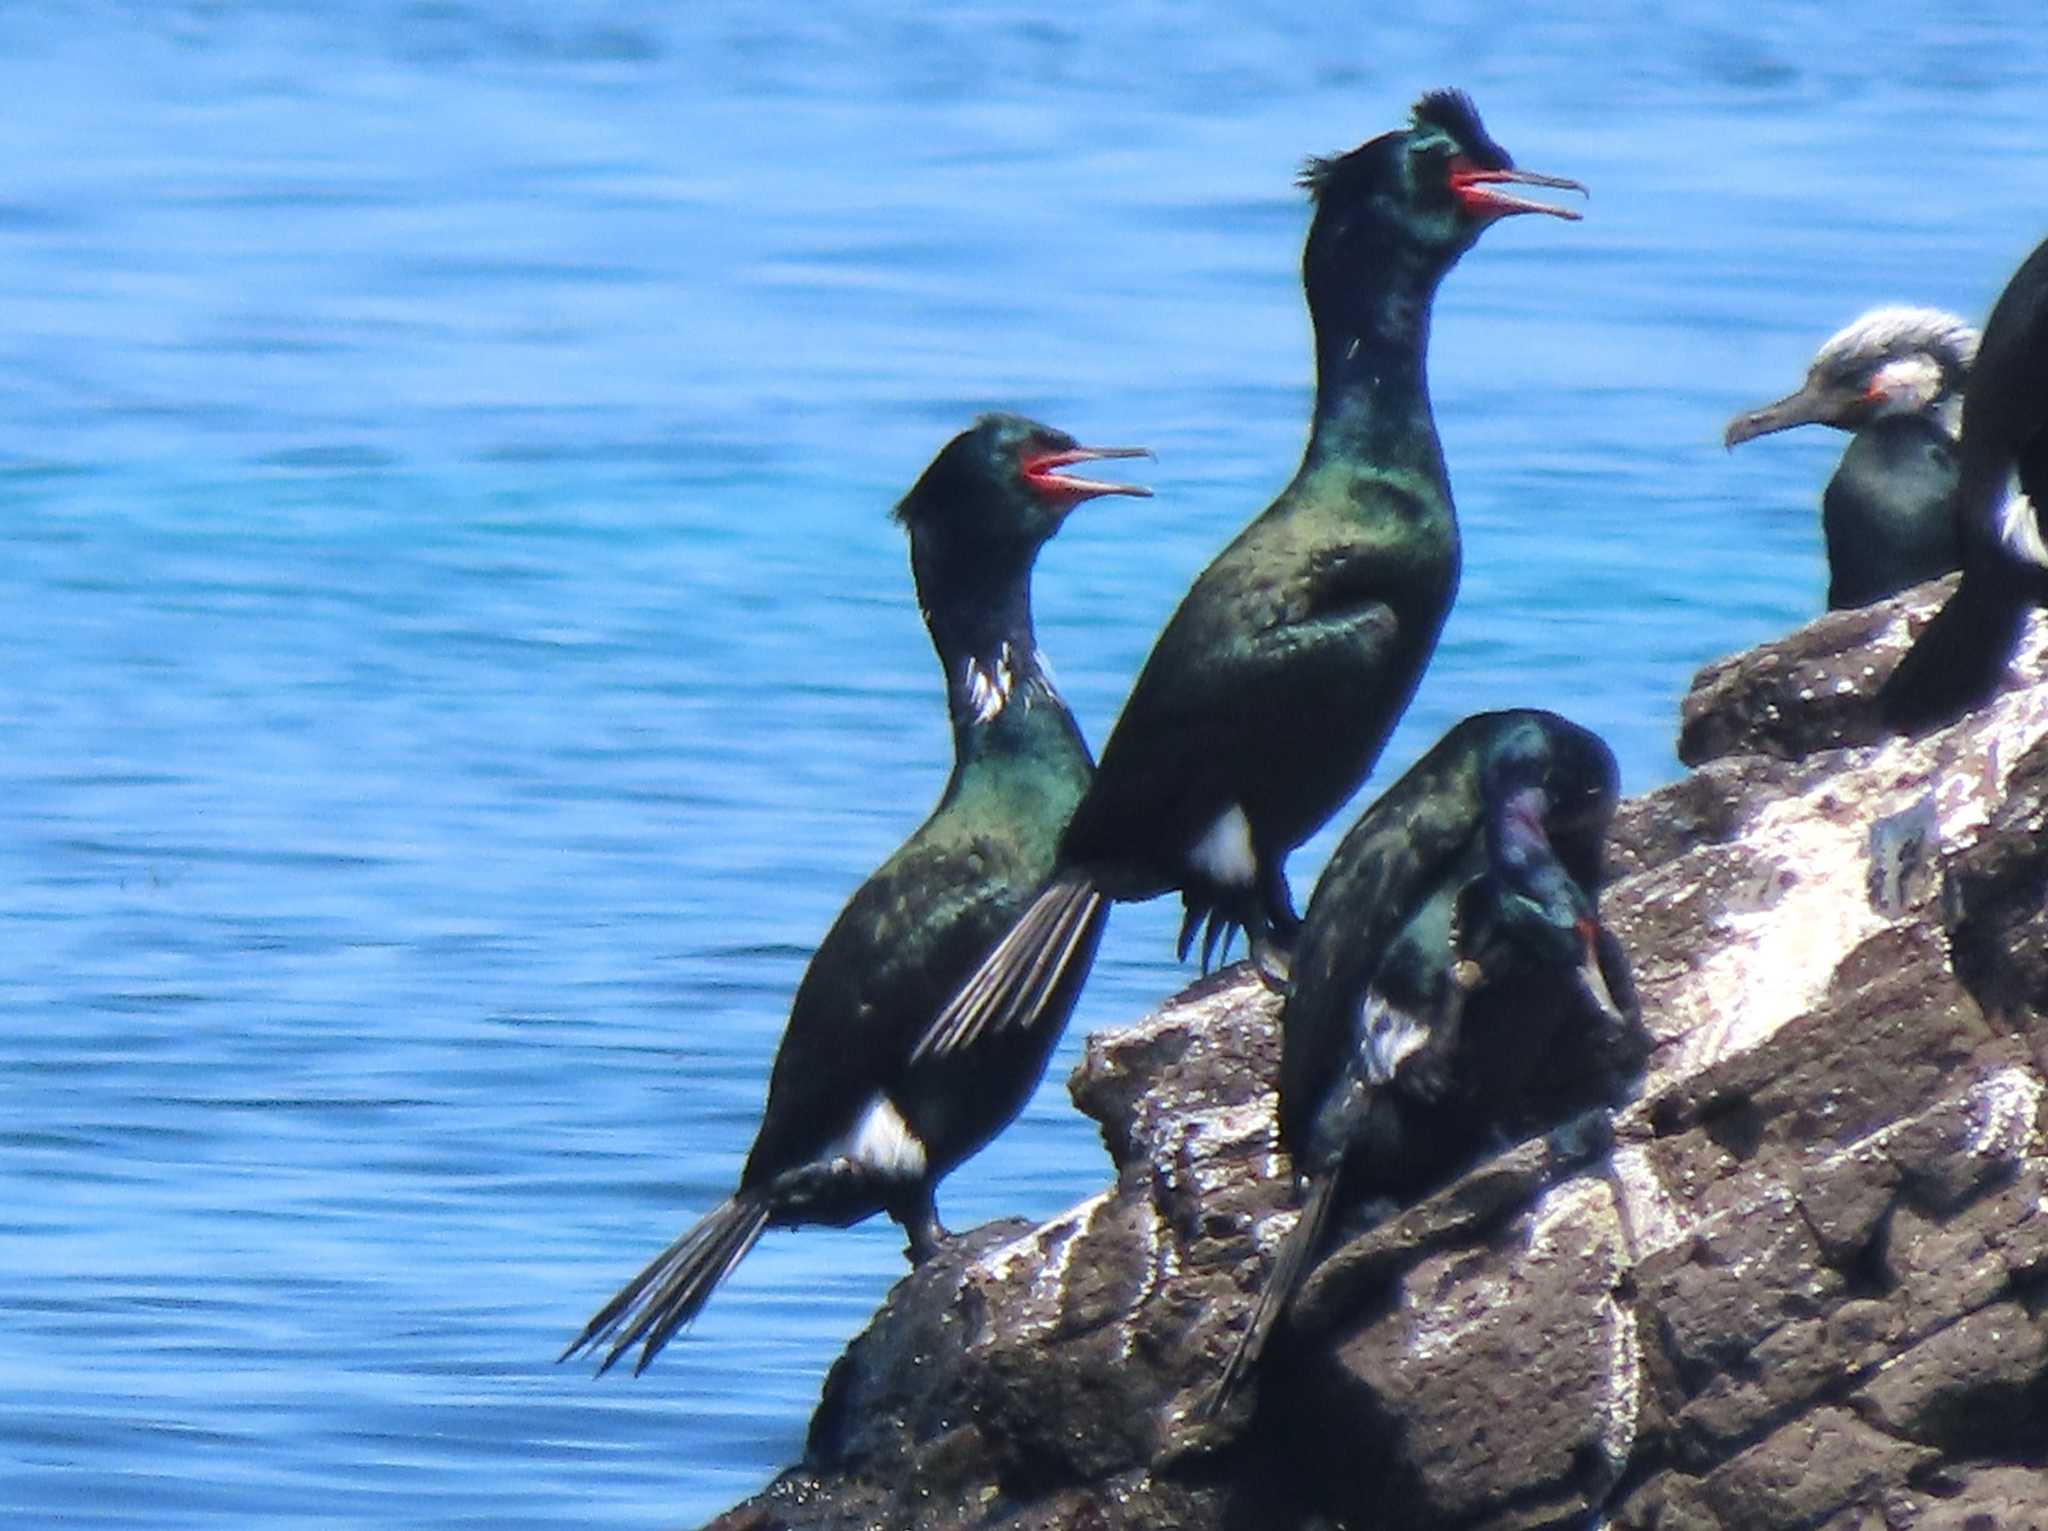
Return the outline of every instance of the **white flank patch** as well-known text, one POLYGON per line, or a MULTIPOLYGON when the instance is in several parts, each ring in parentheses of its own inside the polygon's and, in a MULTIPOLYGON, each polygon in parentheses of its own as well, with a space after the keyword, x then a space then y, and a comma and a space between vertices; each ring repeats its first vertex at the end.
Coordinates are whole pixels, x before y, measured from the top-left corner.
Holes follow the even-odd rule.
POLYGON ((1430 1028, 1421 1020, 1390 1004, 1370 987, 1360 1003, 1360 1027, 1368 1077, 1374 1084, 1384 1084, 1392 1079, 1402 1063, 1425 1045, 1430 1038, 1430 1028))
POLYGON ((921 1179, 927 1168, 926 1149, 885 1095, 877 1095, 845 1140, 844 1156, 889 1177, 910 1180, 921 1179))
POLYGON ((965 665, 965 682, 974 719, 978 723, 990 722, 1001 713, 1009 701, 1014 681, 1009 643, 1004 641, 990 665, 970 657, 965 665))
POLYGON ((1189 858, 1192 866, 1212 883, 1227 887, 1250 887, 1256 884, 1257 868, 1248 819, 1240 805, 1232 804, 1214 822, 1192 848, 1189 858))
POLYGON ((2038 516, 2030 499, 2015 487, 1999 512, 1998 528, 2000 540, 2014 555, 2038 568, 2048 569, 2048 543, 2044 543, 2038 516))

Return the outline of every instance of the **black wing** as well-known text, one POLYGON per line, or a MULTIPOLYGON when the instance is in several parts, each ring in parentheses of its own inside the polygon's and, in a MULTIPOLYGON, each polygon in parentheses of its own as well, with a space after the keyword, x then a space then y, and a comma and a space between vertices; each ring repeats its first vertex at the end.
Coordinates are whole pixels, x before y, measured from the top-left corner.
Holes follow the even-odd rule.
POLYGON ((1282 1138, 1292 1147, 1302 1143, 1326 1089, 1339 1078, 1352 1049, 1359 1006, 1405 930, 1434 896, 1462 881, 1457 867, 1479 833, 1479 786, 1474 746, 1490 721, 1483 716, 1460 723, 1365 812, 1340 843, 1311 898, 1294 954, 1291 991, 1283 1015, 1283 1048, 1279 1083, 1282 1138))

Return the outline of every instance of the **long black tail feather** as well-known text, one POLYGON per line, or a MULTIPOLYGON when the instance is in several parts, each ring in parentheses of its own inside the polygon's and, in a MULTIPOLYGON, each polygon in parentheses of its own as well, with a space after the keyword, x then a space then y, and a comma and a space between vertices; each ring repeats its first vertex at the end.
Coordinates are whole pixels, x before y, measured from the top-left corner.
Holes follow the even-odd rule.
POLYGON ((642 1373, 677 1330, 696 1316, 712 1293, 759 1239, 769 1220, 770 1204, 763 1196, 739 1194, 710 1211, 628 1282, 591 1320, 557 1360, 564 1360, 609 1344, 597 1374, 607 1372, 633 1344, 644 1342, 633 1373, 642 1373))
POLYGON ((1244 926, 1235 916, 1218 906, 1191 894, 1186 896, 1184 917, 1176 946, 1176 959, 1185 962, 1200 935, 1200 971, 1206 976, 1216 964, 1218 957, 1227 963, 1234 935, 1244 926))
POLYGON ((1078 978, 1092 958, 1110 901, 1087 880, 1068 878, 1049 883, 961 989, 946 1004, 913 1049, 910 1062, 951 1055, 971 1047, 982 1037, 1034 1026, 1054 995, 1070 977, 1078 978))
POLYGON ((1314 1181, 1295 1223, 1280 1244, 1251 1320, 1233 1351, 1216 1386, 1204 1404, 1204 1417, 1213 1419, 1223 1411, 1247 1377, 1256 1369, 1275 1325, 1307 1271, 1310 1256, 1321 1242, 1342 1170, 1334 1168, 1314 1181))

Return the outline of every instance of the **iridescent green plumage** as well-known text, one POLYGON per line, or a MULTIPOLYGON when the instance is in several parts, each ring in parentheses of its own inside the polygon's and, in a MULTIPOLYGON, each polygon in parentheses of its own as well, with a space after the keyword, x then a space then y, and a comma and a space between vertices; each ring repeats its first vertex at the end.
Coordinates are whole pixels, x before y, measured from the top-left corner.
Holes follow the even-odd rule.
POLYGON ((1257 1364, 1266 1341, 1341 1203, 1367 1199, 1405 1202, 1441 1183, 1494 1146, 1514 1142, 1623 1099, 1648 1053, 1623 952, 1597 920, 1602 840, 1616 800, 1613 756, 1597 737, 1549 712, 1515 711, 1477 715, 1456 726, 1363 814, 1335 851, 1305 915, 1285 1008, 1279 1092, 1280 1139, 1290 1155, 1303 1210, 1277 1252, 1259 1302, 1209 1404, 1218 1410, 1257 1364))
POLYGON ((1309 442, 1293 480, 1202 572, 1158 638, 1104 750, 1100 767, 1062 842, 1054 882, 923 1040, 923 1053, 955 1053, 1012 1028, 1032 1027, 1049 950, 1078 911, 1179 890, 1186 909, 1181 955, 1205 928, 1204 953, 1236 927, 1248 932, 1261 965, 1276 966, 1298 923, 1286 883, 1285 858, 1349 798, 1368 773, 1419 683, 1459 584, 1460 540, 1425 378, 1429 315, 1438 283, 1489 223, 1511 212, 1552 211, 1501 192, 1503 182, 1575 185, 1517 171, 1460 94, 1437 91, 1418 104, 1410 126, 1308 167, 1315 208, 1303 255, 1303 282, 1316 336, 1317 385, 1309 442))
MULTIPOLYGON (((1059 470, 1074 463, 1131 451, 1081 448, 1067 435, 1012 415, 988 415, 945 447, 896 510, 910 537, 918 595, 946 676, 956 762, 938 807, 852 896, 816 950, 797 992, 773 1070, 761 1126, 736 1191, 661 1254, 599 1311, 565 1354, 604 1347, 603 1370, 638 1343, 642 1369, 770 1226, 849 1225, 884 1211, 905 1226, 913 1260, 929 1254, 943 1235, 933 1200, 937 1182, 1011 1120, 1034 1089, 1086 972, 1047 990, 1041 1026, 1023 1029, 968 1057, 912 1060, 911 1049, 945 999, 974 971, 1052 871, 1059 836, 1092 773, 1085 743, 1040 660, 1032 624, 1029 581, 1037 552, 1076 503, 1097 494, 1147 491, 1074 479, 1059 470)), ((1101 928, 1095 919, 1074 936, 1089 956, 1101 928)))

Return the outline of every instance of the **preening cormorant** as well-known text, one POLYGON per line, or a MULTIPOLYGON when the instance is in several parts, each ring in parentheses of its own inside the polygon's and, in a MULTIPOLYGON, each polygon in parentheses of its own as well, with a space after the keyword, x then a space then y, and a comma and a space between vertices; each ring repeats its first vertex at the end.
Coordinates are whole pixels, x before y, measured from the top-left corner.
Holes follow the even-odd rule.
POLYGON ((1549 712, 1520 710, 1476 715, 1457 725, 1362 815, 1337 848, 1308 905, 1284 1010, 1278 1120, 1303 1209, 1278 1250, 1259 1303, 1210 1402, 1217 1409, 1252 1369, 1341 1201, 1413 1200, 1487 1152, 1628 1097, 1649 1051, 1622 948, 1598 920, 1602 844, 1619 786, 1613 756, 1599 737, 1549 712))

